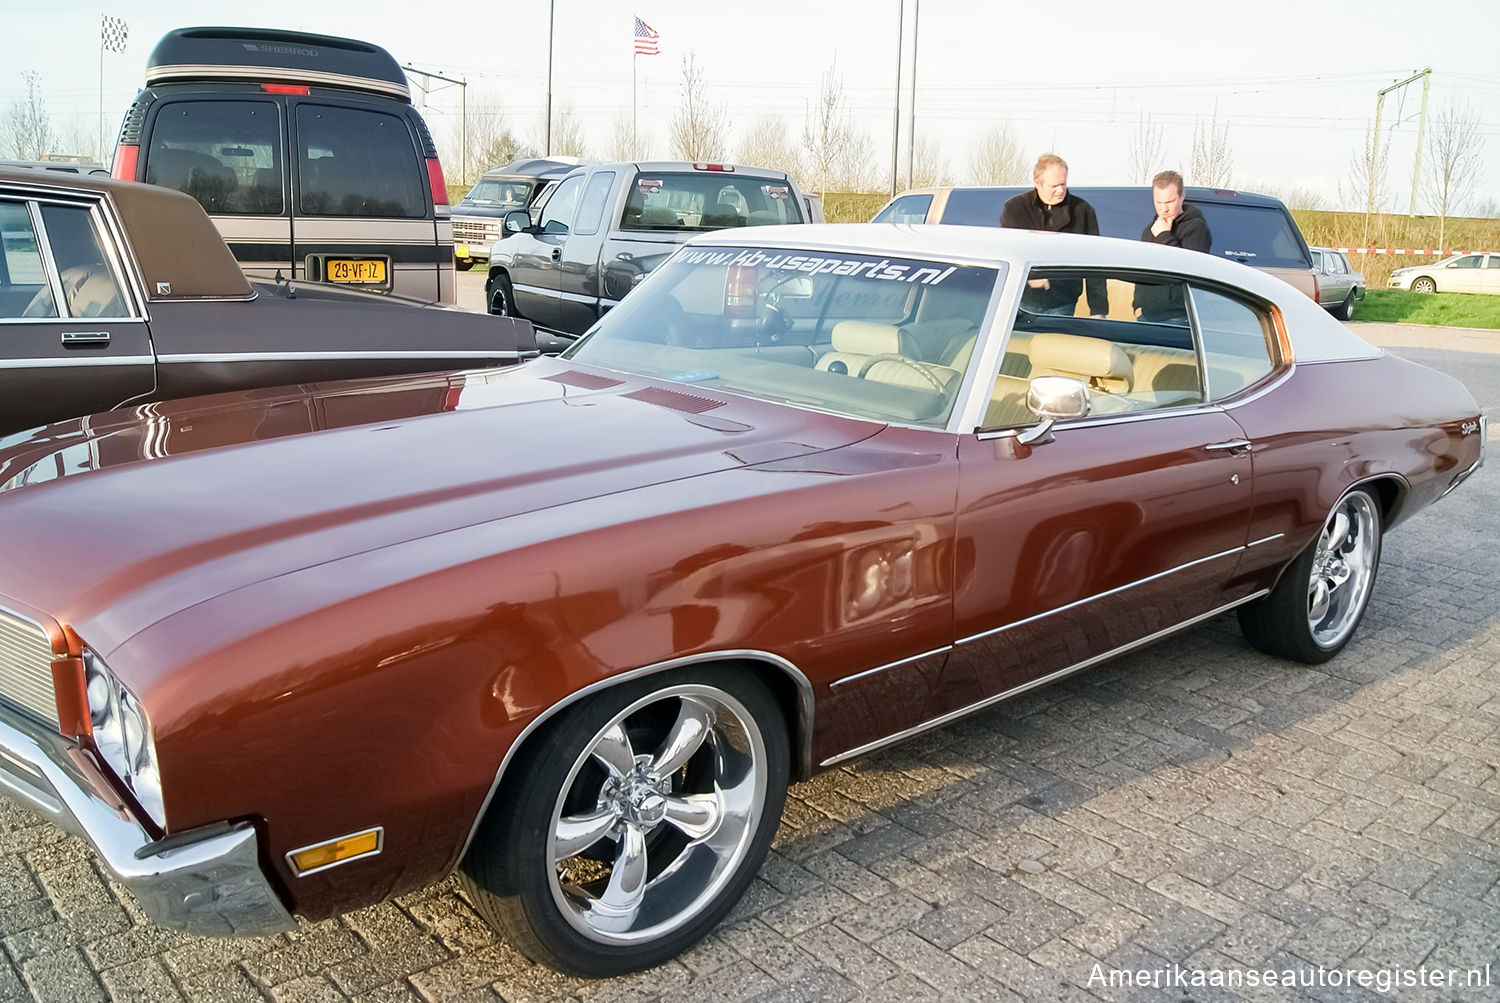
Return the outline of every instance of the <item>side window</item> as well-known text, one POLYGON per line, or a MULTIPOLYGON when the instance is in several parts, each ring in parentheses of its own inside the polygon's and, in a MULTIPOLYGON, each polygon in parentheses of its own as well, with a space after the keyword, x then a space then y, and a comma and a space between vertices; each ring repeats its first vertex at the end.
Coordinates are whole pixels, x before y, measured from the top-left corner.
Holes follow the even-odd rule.
POLYGON ((1478 255, 1471 255, 1460 258, 1449 267, 1462 268, 1476 268, 1480 267, 1481 259, 1478 255))
POLYGON ((539 220, 539 225, 543 233, 558 234, 565 234, 569 232, 584 180, 581 176, 567 178, 561 182, 548 200, 539 220))
POLYGON ((42 261, 38 240, 26 203, 17 201, 0 201, 0 318, 46 318, 59 316, 42 261))
POLYGON ((872 222, 921 224, 925 222, 932 200, 932 194, 913 194, 899 197, 876 216, 872 222))
POLYGON ((1274 327, 1268 311, 1214 291, 1192 287, 1192 300, 1199 325, 1208 378, 1209 399, 1218 400, 1234 394, 1260 380, 1275 368, 1272 346, 1275 342, 1274 327))
POLYGON ((68 316, 76 318, 116 318, 128 315, 123 296, 106 256, 91 210, 81 206, 44 205, 41 210, 48 243, 62 283, 68 316))
POLYGON ((407 122, 400 116, 371 110, 300 104, 296 108, 297 140, 297 167, 301 212, 308 215, 392 218, 424 218, 430 214, 423 179, 424 166, 407 122))
POLYGON ((583 193, 573 232, 580 234, 594 234, 599 231, 607 198, 615 180, 615 171, 600 171, 591 176, 583 193))
POLYGON ((1500 269, 1500 254, 1493 254, 1488 257, 1486 265, 1487 268, 1496 269, 1500 269))
POLYGON ((267 101, 174 101, 161 104, 154 120, 145 162, 145 181, 184 192, 197 199, 207 212, 224 215, 274 215, 284 213, 284 193, 279 106, 267 101))

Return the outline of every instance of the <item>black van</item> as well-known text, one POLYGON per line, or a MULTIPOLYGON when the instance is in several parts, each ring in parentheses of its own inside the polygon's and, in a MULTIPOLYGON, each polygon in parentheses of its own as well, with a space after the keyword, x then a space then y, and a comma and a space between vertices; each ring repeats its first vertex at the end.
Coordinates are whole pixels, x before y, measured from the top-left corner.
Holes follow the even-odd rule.
POLYGON ((380 46, 345 38, 259 28, 198 27, 172 30, 161 39, 147 60, 146 83, 125 117, 113 163, 113 176, 171 187, 189 193, 203 205, 248 275, 271 279, 275 274, 393 292, 423 300, 453 304, 456 296, 451 225, 445 180, 430 133, 411 100, 405 74, 392 56, 380 46))

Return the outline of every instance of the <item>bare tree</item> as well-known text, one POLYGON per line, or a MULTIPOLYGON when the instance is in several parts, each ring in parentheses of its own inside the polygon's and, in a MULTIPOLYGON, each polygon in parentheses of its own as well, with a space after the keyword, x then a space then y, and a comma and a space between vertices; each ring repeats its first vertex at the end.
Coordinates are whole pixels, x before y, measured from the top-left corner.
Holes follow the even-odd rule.
POLYGON ((22 75, 26 88, 26 97, 12 104, 6 121, 9 145, 15 158, 27 160, 39 160, 52 151, 54 137, 40 88, 41 78, 37 71, 24 71, 22 75))
POLYGON ((851 125, 843 154, 835 165, 831 186, 837 190, 853 192, 869 192, 878 187, 884 187, 882 170, 875 157, 873 141, 869 133, 851 125))
POLYGON ((552 125, 552 153, 556 155, 578 157, 586 157, 586 146, 583 136, 582 121, 569 105, 561 105, 554 115, 552 125))
POLYGON ((1327 201, 1323 194, 1315 190, 1295 185, 1260 184, 1256 186, 1256 191, 1279 198, 1290 210, 1315 210, 1324 208, 1327 201))
POLYGON ((1195 119, 1189 179, 1193 184, 1226 188, 1232 185, 1233 156, 1229 141, 1229 126, 1227 122, 1220 128, 1215 111, 1205 128, 1202 122, 1195 119))
POLYGON ((802 144, 807 154, 810 175, 820 194, 827 194, 836 168, 846 167, 855 132, 851 113, 844 102, 842 80, 836 71, 836 62, 824 75, 817 105, 809 110, 804 125, 802 144))
POLYGON ((707 98, 703 71, 696 60, 695 53, 691 48, 682 63, 682 99, 671 127, 671 151, 674 159, 703 162, 724 159, 728 118, 724 106, 711 103, 707 98))
POLYGON ((1025 184, 1031 180, 1031 167, 1021 149, 1021 143, 1011 124, 1006 121, 991 126, 970 149, 968 163, 973 183, 981 185, 1008 185, 1025 184))
POLYGON ((953 184, 953 179, 948 169, 948 163, 939 143, 926 134, 916 134, 912 150, 911 178, 913 186, 926 187, 953 184))
POLYGON ((1129 181, 1147 185, 1164 166, 1165 154, 1165 145, 1162 127, 1153 122, 1150 113, 1140 113, 1136 134, 1130 137, 1127 145, 1129 181))
POLYGON ((1447 218, 1468 201, 1482 174, 1482 160, 1483 138, 1477 113, 1472 112, 1466 103, 1460 106, 1450 103, 1434 115, 1429 125, 1428 146, 1431 168, 1423 185, 1423 192, 1438 213, 1440 222, 1438 246, 1444 247, 1447 218))
POLYGON ((536 148, 518 138, 506 122, 503 110, 498 100, 491 98, 475 100, 468 109, 467 140, 468 146, 467 155, 462 159, 469 176, 459 179, 464 183, 470 183, 487 170, 502 166, 516 159, 534 154, 536 148))
POLYGON ((606 158, 612 161, 631 161, 644 159, 650 146, 649 134, 637 127, 630 114, 623 111, 616 113, 612 121, 610 140, 606 148, 606 158))
POLYGON ((801 151, 790 135, 786 122, 778 117, 767 116, 758 120, 739 144, 736 161, 747 165, 766 167, 785 171, 799 181, 804 173, 801 151))
POLYGON ((74 114, 67 121, 65 126, 53 135, 53 153, 61 153, 97 163, 108 163, 106 150, 101 150, 97 122, 86 122, 80 114, 74 114))
POLYGON ((1367 126, 1361 147, 1351 156, 1349 178, 1339 183, 1340 202, 1348 208, 1364 207, 1365 221, 1361 243, 1368 246, 1372 213, 1383 211, 1390 194, 1387 181, 1389 141, 1382 143, 1372 127, 1367 126))

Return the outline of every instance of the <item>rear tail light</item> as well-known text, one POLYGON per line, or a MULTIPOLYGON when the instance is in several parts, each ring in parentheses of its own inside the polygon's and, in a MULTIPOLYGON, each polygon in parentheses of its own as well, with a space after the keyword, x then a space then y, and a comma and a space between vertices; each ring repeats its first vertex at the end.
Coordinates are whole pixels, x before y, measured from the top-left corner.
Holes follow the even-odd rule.
POLYGON ((116 179, 135 181, 138 163, 139 146, 122 144, 116 149, 111 171, 111 176, 116 179))
POLYGON ((1312 297, 1315 303, 1321 304, 1321 292, 1317 276, 1313 274, 1313 288, 1312 297))
POLYGON ((756 314, 756 299, 757 271, 755 265, 736 265, 730 267, 727 274, 724 315, 728 319, 753 319, 756 314))
POLYGON ((426 158, 427 171, 435 205, 448 206, 449 202, 444 175, 440 162, 437 158, 426 158))

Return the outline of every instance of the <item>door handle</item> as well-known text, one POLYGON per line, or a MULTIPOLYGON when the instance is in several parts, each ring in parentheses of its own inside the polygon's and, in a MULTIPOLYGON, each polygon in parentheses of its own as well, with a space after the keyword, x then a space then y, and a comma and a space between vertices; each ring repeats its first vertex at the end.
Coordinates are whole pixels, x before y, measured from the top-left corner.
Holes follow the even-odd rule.
POLYGON ((60 340, 63 347, 70 347, 86 345, 106 345, 110 343, 112 337, 108 331, 89 331, 83 332, 73 331, 61 332, 60 340))
POLYGON ((1224 451, 1232 455, 1251 451, 1253 447, 1249 440, 1238 439, 1217 443, 1207 444, 1204 448, 1209 451, 1224 451))
POLYGON ((560 247, 554 247, 551 252, 551 257, 552 261, 556 262, 560 261, 562 255, 560 247))

